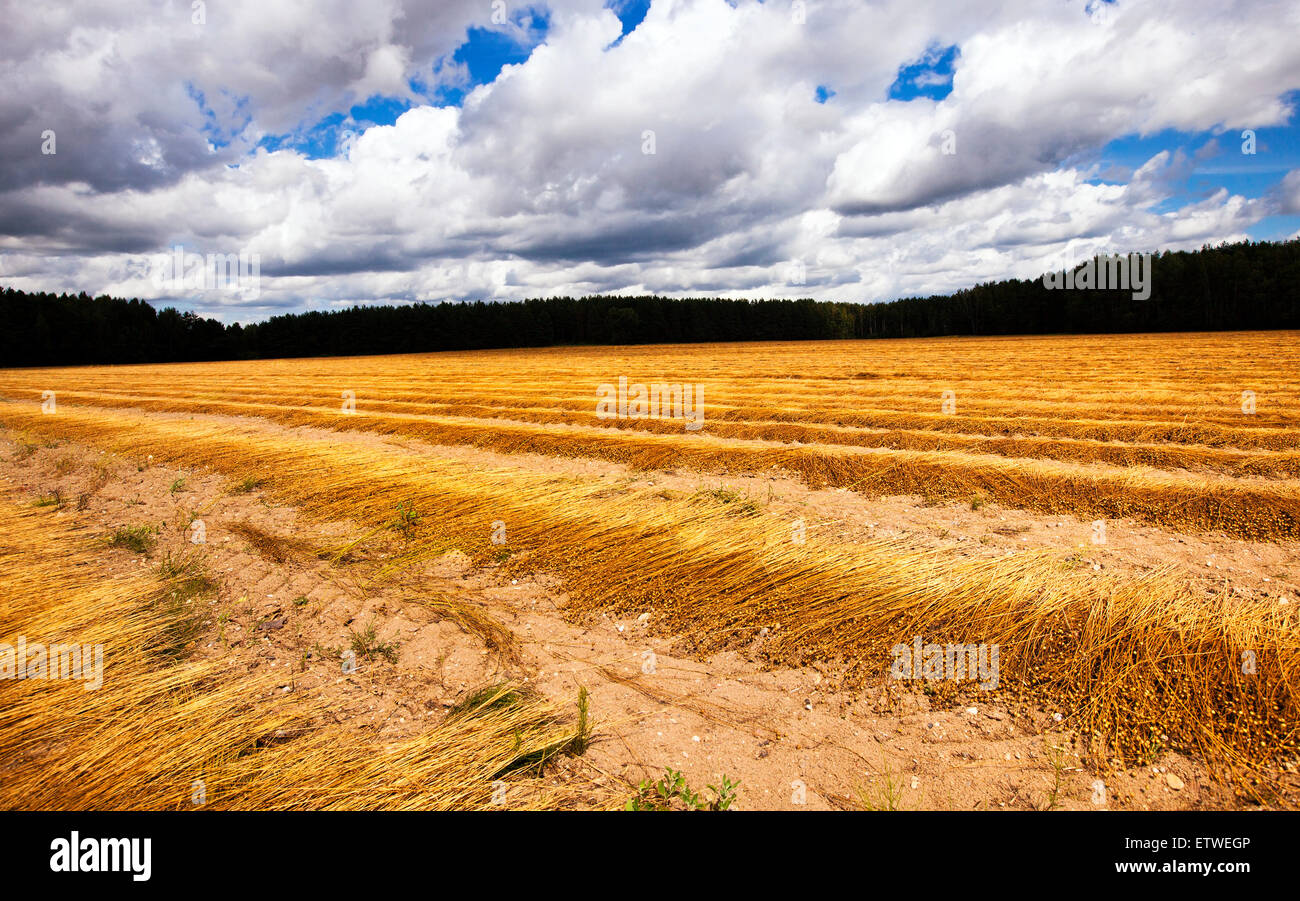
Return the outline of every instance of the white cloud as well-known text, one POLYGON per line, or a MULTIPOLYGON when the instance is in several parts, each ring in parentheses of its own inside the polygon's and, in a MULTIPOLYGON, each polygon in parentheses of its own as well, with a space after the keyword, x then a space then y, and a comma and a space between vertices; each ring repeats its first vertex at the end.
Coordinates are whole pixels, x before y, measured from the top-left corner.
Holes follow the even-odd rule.
POLYGON ((1279 186, 1278 195, 1279 211, 1288 214, 1300 214, 1300 169, 1296 169, 1287 173, 1279 186))
POLYGON ((1251 200, 1223 191, 1163 208, 1196 160, 1175 152, 1154 154, 1121 185, 1098 183, 1085 156, 1114 139, 1172 129, 1195 133, 1284 125, 1286 92, 1300 88, 1300 62, 1290 45, 1300 22, 1297 6, 1159 1, 1120 3, 1097 25, 1078 2, 1013 1, 992 10, 915 0, 810 2, 806 24, 796 24, 786 3, 655 0, 643 23, 617 45, 619 21, 596 0, 553 3, 545 41, 529 59, 469 94, 462 108, 417 106, 389 126, 372 127, 341 142, 340 156, 319 160, 251 147, 261 134, 297 131, 374 94, 408 95, 407 81, 464 85, 468 70, 449 55, 493 10, 486 1, 307 5, 252 0, 208 5, 208 25, 190 25, 188 3, 75 4, 44 17, 16 9, 0 72, 14 88, 1 102, 0 280, 12 286, 160 297, 139 260, 174 243, 220 253, 249 249, 262 256, 262 296, 250 307, 218 291, 194 298, 202 310, 245 319, 279 309, 383 299, 499 298, 605 291, 795 296, 858 300, 953 289, 981 280, 1041 273, 1075 240, 1126 250, 1187 246, 1237 237, 1270 211, 1300 209, 1300 185, 1293 171, 1272 200, 1251 200), (900 67, 954 44, 961 47, 951 94, 943 100, 889 101, 886 94, 900 67), (41 157, 38 134, 47 123, 60 134, 57 157, 41 157), (805 266, 805 284, 790 284, 790 262, 805 266), (819 84, 836 92, 825 105, 813 100, 819 84), (233 141, 215 152, 208 143, 215 133, 233 141), (955 138, 956 153, 944 153, 945 130, 955 138), (656 153, 642 153, 651 130, 656 153))

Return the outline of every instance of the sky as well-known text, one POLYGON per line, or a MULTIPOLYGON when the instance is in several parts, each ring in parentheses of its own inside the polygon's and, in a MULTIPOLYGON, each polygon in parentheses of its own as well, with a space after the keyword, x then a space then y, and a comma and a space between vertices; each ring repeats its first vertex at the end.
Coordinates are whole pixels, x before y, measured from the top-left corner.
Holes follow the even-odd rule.
POLYGON ((1263 0, 1001 0, 984 4, 919 0, 570 0, 531 4, 501 0, 70 0, 53 5, 0 0, 0 287, 137 297, 231 322, 362 304, 514 299, 602 293, 872 301, 952 291, 988 280, 1034 277, 1098 253, 1189 249, 1224 241, 1300 237, 1300 3, 1263 0), (197 261, 242 254, 247 267, 203 279, 197 261))

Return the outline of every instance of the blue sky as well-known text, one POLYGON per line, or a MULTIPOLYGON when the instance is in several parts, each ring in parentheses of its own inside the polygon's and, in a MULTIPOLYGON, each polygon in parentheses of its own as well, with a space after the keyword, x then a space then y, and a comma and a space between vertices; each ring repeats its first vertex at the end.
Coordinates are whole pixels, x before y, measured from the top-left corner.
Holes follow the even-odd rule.
POLYGON ((612 10, 619 19, 621 26, 621 32, 618 41, 634 30, 643 21, 651 6, 650 0, 611 0, 607 0, 606 7, 612 10))
MULTIPOLYGON (((1159 153, 1182 154, 1189 160, 1188 173, 1169 183, 1170 196, 1153 208, 1160 212, 1171 213, 1223 190, 1249 198, 1263 198, 1276 188, 1287 173, 1300 168, 1300 123, 1293 119, 1288 126, 1193 132, 1163 131, 1150 135, 1128 135, 1110 142, 1098 151, 1089 151, 1085 157, 1095 160, 1100 172, 1098 180, 1123 183, 1132 172, 1159 153), (1252 144, 1247 131, 1255 133, 1252 144)), ((1300 229, 1300 215, 1265 216, 1247 230, 1253 240, 1283 240, 1300 229)), ((1293 105, 1297 99, 1294 94, 1288 99, 1293 105)))
MULTIPOLYGON (((426 84, 419 77, 407 80, 407 96, 374 95, 342 112, 334 112, 295 132, 264 136, 258 145, 269 150, 292 149, 311 159, 334 158, 340 151, 340 142, 345 133, 361 131, 368 127, 394 124, 400 115, 416 105, 460 106, 473 88, 494 82, 504 67, 525 62, 533 50, 544 42, 549 26, 549 16, 545 6, 528 6, 509 13, 507 26, 469 27, 464 42, 450 55, 451 63, 463 65, 468 77, 466 81, 452 85, 426 84)), ((643 18, 649 3, 630 4, 634 11, 622 13, 627 33, 643 18)))
POLYGON ((936 46, 929 47, 923 56, 900 67, 896 79, 889 89, 888 95, 891 100, 908 101, 921 97, 933 100, 942 100, 951 93, 953 76, 960 52, 956 45, 936 46))

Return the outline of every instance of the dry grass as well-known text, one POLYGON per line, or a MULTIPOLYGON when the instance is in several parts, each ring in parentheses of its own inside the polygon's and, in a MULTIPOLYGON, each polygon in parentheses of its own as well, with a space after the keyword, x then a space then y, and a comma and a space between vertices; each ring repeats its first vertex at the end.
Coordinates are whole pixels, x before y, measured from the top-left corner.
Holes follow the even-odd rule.
POLYGON ((1000 645, 1002 690, 1049 699, 1071 713, 1070 724, 1096 740, 1099 757, 1142 762, 1166 747, 1192 752, 1247 788, 1265 784, 1275 764, 1300 748, 1300 638, 1293 616, 1278 608, 1195 594, 1171 572, 1136 578, 1088 572, 1066 574, 1049 554, 1024 553, 1013 558, 958 560, 885 540, 852 545, 821 542, 790 543, 788 524, 769 516, 735 516, 728 504, 703 504, 691 497, 667 498, 650 488, 609 495, 605 486, 521 470, 489 471, 363 442, 303 442, 300 436, 263 427, 71 412, 46 425, 63 437, 226 471, 255 469, 272 477, 280 498, 318 517, 381 527, 399 503, 411 503, 426 514, 421 533, 407 550, 408 560, 458 547, 488 565, 498 561, 488 525, 497 519, 510 523, 511 556, 503 568, 556 572, 569 596, 569 610, 654 611, 657 626, 688 637, 699 653, 750 645, 766 627, 760 653, 771 663, 798 664, 817 659, 841 660, 859 685, 882 677, 892 646, 922 635, 928 642, 1000 645), (1256 673, 1244 674, 1239 661, 1246 650, 1255 655, 1256 673))
POLYGON ((278 563, 307 560, 320 556, 320 551, 309 543, 297 538, 272 533, 258 527, 251 523, 241 521, 229 524, 227 528, 245 540, 256 553, 278 563))
MULTIPOLYGON (((1118 461, 1131 454, 1131 466, 1090 466, 1050 460, 1016 459, 954 451, 927 451, 821 445, 785 446, 684 434, 679 426, 672 435, 592 427, 547 427, 524 424, 439 421, 404 414, 343 416, 328 411, 260 407, 258 417, 289 426, 308 426, 414 437, 439 445, 465 445, 500 452, 603 459, 647 471, 682 466, 713 473, 765 473, 775 468, 797 475, 812 487, 841 487, 877 494, 918 494, 937 499, 961 499, 978 493, 1005 506, 1052 513, 1067 512, 1090 517, 1130 517, 1183 531, 1220 531, 1244 539, 1300 538, 1300 489, 1295 480, 1252 480, 1213 475, 1214 464, 1206 458, 1186 461, 1211 474, 1200 476, 1138 467, 1140 449, 1113 455, 1118 461)), ((1295 462, 1292 454, 1262 458, 1246 456, 1237 470, 1251 475, 1288 473, 1295 462)), ((201 412, 216 413, 222 405, 203 405, 201 412)), ((169 404, 166 408, 195 412, 183 405, 169 404)), ((160 409, 148 402, 130 406, 160 409)), ((1190 458, 1199 451, 1182 449, 1190 458)))
MULTIPOLYGON (((1094 517, 1131 517, 1180 531, 1220 531, 1253 541, 1300 537, 1300 393, 1294 335, 1284 333, 989 339, 510 351, 398 357, 196 365, 180 370, 163 366, 0 372, 0 393, 28 404, 44 390, 56 390, 63 405, 178 413, 248 416, 277 423, 405 436, 502 452, 610 460, 645 470, 681 465, 713 473, 759 473, 778 467, 812 484, 887 494, 917 493, 936 499, 982 495, 1005 506, 1094 517), (704 431, 687 435, 677 422, 658 420, 599 421, 594 414, 594 387, 623 375, 646 381, 685 381, 707 386, 704 431), (344 388, 357 393, 358 414, 341 415, 339 395, 344 388), (957 414, 941 413, 940 392, 955 391, 957 414), (1241 393, 1256 392, 1257 414, 1242 414, 1241 393)), ((251 484, 243 472, 235 475, 235 486, 251 484)))
POLYGON ((42 511, 19 512, 8 498, 0 500, 0 639, 104 645, 103 685, 94 691, 77 680, 0 680, 0 743, 7 773, 0 783, 0 809, 193 809, 196 781, 201 781, 207 809, 465 809, 494 807, 494 781, 507 780, 504 807, 566 806, 578 802, 573 790, 554 788, 536 777, 549 759, 586 740, 571 711, 532 697, 449 719, 411 739, 381 746, 332 721, 318 696, 276 693, 274 682, 219 663, 192 661, 184 652, 204 611, 192 580, 203 577, 192 559, 166 561, 159 576, 106 576, 102 551, 90 534, 42 511))
MULTIPOLYGON (((389 575, 456 547, 505 573, 552 572, 569 595, 569 610, 654 611, 653 628, 685 637, 698 653, 741 647, 776 665, 838 660, 859 686, 884 678, 892 646, 912 640, 1001 646, 1002 692, 1053 703, 1092 744, 1098 760, 1145 761, 1167 748, 1190 752, 1264 799, 1277 765, 1300 750, 1300 633, 1291 610, 1195 592, 1173 571, 1135 577, 1065 570, 1049 553, 992 560, 957 559, 894 542, 791 544, 789 527, 751 500, 739 516, 737 505, 514 468, 491 471, 383 443, 375 435, 525 454, 603 459, 646 470, 686 467, 709 473, 795 472, 811 485, 965 501, 975 497, 1014 507, 1092 518, 1132 517, 1175 531, 1217 531, 1248 540, 1300 539, 1300 399, 1295 334, 1272 333, 543 350, 188 366, 0 372, 0 417, 35 440, 74 439, 131 456, 211 469, 324 520, 348 521, 402 543, 389 575), (619 377, 706 385, 705 429, 692 435, 665 421, 594 421, 594 386, 619 377), (59 415, 41 416, 34 400, 42 389, 59 391, 59 415), (508 554, 488 540, 497 519, 509 524, 508 554), (342 390, 356 392, 358 414, 339 412, 342 390), (1244 390, 1257 392, 1258 413, 1240 412, 1244 390), (938 409, 944 390, 956 391, 957 414, 938 409), (1242 653, 1254 655, 1255 672, 1243 672, 1242 653), (397 522, 394 510, 419 511, 397 522)), ((380 756, 327 749, 296 757, 362 786, 357 805, 393 802, 372 784, 380 756)), ((438 609, 508 659, 514 652, 510 633, 480 609, 437 598, 438 609)), ((286 747, 273 743, 256 756, 291 773, 305 772, 272 756, 286 747)), ((292 555, 264 536, 244 536, 275 559, 292 555)), ((289 796, 237 794, 230 796, 290 807, 289 796)), ((213 723, 214 747, 221 752, 225 724, 213 723)), ((245 726, 267 714, 250 701, 245 726)), ((305 735, 287 744, 309 750, 318 738, 305 735)))

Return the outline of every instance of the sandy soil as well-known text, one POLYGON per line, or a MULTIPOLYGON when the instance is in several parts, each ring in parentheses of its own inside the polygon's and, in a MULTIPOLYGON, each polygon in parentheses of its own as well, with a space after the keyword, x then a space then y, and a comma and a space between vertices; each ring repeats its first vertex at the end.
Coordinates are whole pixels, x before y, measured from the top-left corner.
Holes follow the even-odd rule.
MULTIPOLYGON (((395 551, 382 535, 365 540, 337 561, 319 552, 343 547, 364 534, 356 524, 313 522, 258 490, 238 495, 221 475, 149 465, 67 443, 23 453, 8 431, 0 431, 0 481, 27 503, 58 489, 65 502, 55 515, 77 517, 104 531, 147 523, 159 526, 158 545, 148 558, 106 548, 113 568, 154 566, 161 554, 200 551, 220 585, 199 653, 255 669, 282 669, 281 692, 317 688, 330 702, 339 721, 368 734, 397 738, 427 727, 470 690, 504 677, 526 680, 547 695, 571 703, 582 685, 589 690, 598 739, 584 757, 561 761, 551 778, 601 784, 621 798, 668 767, 682 770, 697 790, 725 775, 741 782, 737 809, 807 809, 885 807, 904 809, 1162 809, 1240 807, 1196 762, 1170 753, 1150 767, 1112 772, 1081 755, 1084 746, 1058 724, 1053 710, 1004 706, 996 694, 950 707, 891 683, 852 692, 842 688, 832 668, 766 670, 736 651, 702 660, 676 654, 674 640, 651 634, 645 618, 565 617, 565 594, 545 578, 513 579, 453 552, 395 581, 372 578, 395 551), (497 653, 438 606, 446 597, 486 614, 514 633, 518 655, 497 653), (352 635, 373 622, 380 639, 397 644, 397 662, 363 657, 354 673, 343 673, 339 657, 352 635), (205 523, 205 544, 190 542, 192 513, 205 523)), ((1246 601, 1295 604, 1300 568, 1297 544, 1259 544, 1209 535, 1181 535, 1126 521, 1107 522, 1106 544, 1093 544, 1091 523, 988 506, 924 505, 917 497, 865 498, 844 490, 813 491, 785 475, 719 478, 687 472, 639 473, 616 464, 428 446, 416 441, 302 429, 304 439, 375 442, 421 454, 688 490, 723 484, 762 500, 771 514, 799 518, 841 540, 895 534, 960 554, 997 555, 1044 547, 1075 555, 1080 565, 1137 571, 1170 564, 1187 570, 1210 591, 1226 583, 1246 601)))

